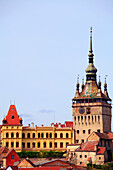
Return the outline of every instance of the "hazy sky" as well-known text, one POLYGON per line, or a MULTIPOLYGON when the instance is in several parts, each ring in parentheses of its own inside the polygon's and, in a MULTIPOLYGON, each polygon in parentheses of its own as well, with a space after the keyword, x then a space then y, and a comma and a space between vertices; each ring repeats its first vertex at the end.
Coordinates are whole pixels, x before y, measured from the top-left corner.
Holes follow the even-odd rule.
POLYGON ((93 41, 94 61, 95 65, 98 70, 98 76, 101 75, 102 86, 103 88, 105 75, 108 75, 107 79, 108 85, 108 91, 111 98, 113 99, 113 0, 0 0, 0 81, 0 114, 1 124, 3 118, 7 113, 11 101, 15 103, 18 113, 24 119, 24 125, 33 122, 38 125, 44 124, 45 125, 49 125, 53 122, 60 122, 64 123, 65 120, 72 120, 72 115, 71 100, 74 96, 77 77, 78 73, 80 76, 80 84, 83 77, 85 78, 85 70, 88 64, 89 38, 90 25, 93 27, 93 41))

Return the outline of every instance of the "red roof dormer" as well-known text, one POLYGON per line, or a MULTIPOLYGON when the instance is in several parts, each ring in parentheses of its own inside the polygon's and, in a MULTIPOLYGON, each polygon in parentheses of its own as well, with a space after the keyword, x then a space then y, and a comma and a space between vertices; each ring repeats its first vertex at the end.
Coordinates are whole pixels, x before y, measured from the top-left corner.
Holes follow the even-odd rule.
POLYGON ((23 119, 19 118, 19 116, 16 109, 15 105, 10 105, 8 113, 5 120, 5 117, 3 120, 3 125, 22 125, 22 120, 23 119))

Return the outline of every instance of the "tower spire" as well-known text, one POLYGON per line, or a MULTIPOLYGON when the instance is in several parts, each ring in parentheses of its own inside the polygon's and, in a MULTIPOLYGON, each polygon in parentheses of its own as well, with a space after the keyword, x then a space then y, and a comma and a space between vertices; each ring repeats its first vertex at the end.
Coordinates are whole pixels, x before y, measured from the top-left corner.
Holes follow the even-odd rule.
POLYGON ((91 81, 96 81, 96 74, 97 70, 94 65, 93 60, 93 56, 94 56, 92 48, 92 26, 90 29, 90 48, 88 56, 89 56, 89 64, 86 70, 86 80, 88 81, 93 80, 91 81))

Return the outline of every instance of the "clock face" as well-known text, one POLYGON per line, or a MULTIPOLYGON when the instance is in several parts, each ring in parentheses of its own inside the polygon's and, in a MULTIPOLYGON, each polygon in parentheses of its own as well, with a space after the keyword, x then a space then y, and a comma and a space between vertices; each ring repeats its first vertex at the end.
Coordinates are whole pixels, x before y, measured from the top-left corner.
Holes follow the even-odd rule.
POLYGON ((86 111, 85 110, 84 107, 80 107, 79 109, 79 113, 82 114, 86 111))

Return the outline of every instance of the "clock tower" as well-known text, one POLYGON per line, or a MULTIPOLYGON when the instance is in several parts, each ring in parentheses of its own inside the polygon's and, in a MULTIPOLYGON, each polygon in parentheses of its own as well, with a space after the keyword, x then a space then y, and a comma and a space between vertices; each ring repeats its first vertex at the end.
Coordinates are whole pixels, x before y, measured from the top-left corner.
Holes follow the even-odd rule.
POLYGON ((85 71, 86 71, 86 80, 85 85, 83 81, 82 84, 82 89, 80 93, 79 88, 79 79, 77 80, 76 91, 74 98, 72 100, 72 109, 73 123, 75 131, 75 135, 76 143, 81 143, 86 142, 88 136, 94 131, 103 133, 103 132, 107 133, 111 131, 111 99, 110 99, 107 91, 107 87, 106 78, 105 79, 104 90, 104 94, 101 89, 101 83, 100 78, 99 76, 99 81, 97 84, 97 74, 96 76, 97 70, 94 65, 93 56, 94 56, 92 48, 92 27, 90 30, 90 48, 88 56, 89 56, 89 62, 88 66, 85 71))

